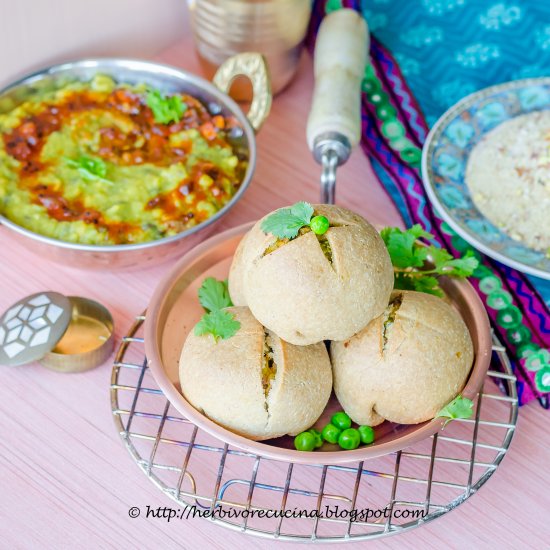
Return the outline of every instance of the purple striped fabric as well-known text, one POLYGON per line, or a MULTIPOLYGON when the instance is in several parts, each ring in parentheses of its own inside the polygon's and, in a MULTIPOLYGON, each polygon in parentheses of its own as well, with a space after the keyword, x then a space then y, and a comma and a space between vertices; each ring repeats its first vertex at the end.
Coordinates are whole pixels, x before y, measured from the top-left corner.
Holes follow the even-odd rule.
MULTIPOLYGON (((363 94, 362 105, 362 148, 369 157, 380 166, 393 185, 393 193, 398 195, 411 223, 420 223, 426 229, 434 234, 438 243, 458 256, 458 252, 452 245, 450 236, 441 230, 442 221, 436 215, 426 196, 419 170, 403 161, 397 152, 392 149, 381 131, 381 121, 377 118, 374 107, 363 94)), ((407 138, 421 148, 428 133, 428 125, 395 60, 383 46, 371 37, 371 57, 374 70, 397 113, 398 118, 405 128, 407 138)), ((550 312, 543 300, 523 274, 485 257, 482 262, 501 279, 502 285, 513 297, 514 303, 522 312, 524 325, 532 332, 532 341, 542 347, 550 347, 550 312)), ((521 404, 537 398, 543 405, 547 404, 546 394, 540 394, 534 383, 534 374, 525 368, 525 360, 516 356, 514 344, 509 342, 506 331, 496 323, 497 310, 487 307, 494 331, 505 346, 513 364, 518 381, 518 390, 521 404)), ((310 46, 314 43, 315 35, 325 12, 326 0, 318 0, 314 5, 310 31, 310 46)), ((360 11, 360 3, 356 1, 343 1, 343 5, 360 11)), ((480 291, 476 280, 471 279, 485 304, 486 296, 480 291)))

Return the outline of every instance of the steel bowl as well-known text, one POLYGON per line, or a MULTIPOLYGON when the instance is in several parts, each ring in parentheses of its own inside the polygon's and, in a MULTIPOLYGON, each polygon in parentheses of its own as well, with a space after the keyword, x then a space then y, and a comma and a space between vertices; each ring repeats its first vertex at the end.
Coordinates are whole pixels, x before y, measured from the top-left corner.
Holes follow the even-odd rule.
POLYGON ((175 67, 158 63, 139 60, 111 58, 86 59, 52 66, 24 77, 0 91, 0 113, 7 112, 31 97, 38 91, 52 90, 74 80, 89 81, 98 73, 108 75, 116 81, 131 84, 142 84, 159 89, 166 93, 184 92, 198 98, 211 110, 236 117, 242 129, 242 135, 235 138, 233 142, 236 151, 248 157, 248 167, 239 189, 227 204, 212 217, 198 225, 176 235, 140 244, 106 245, 92 245, 71 243, 44 236, 20 226, 0 214, 0 222, 25 248, 66 265, 85 268, 117 268, 141 266, 149 262, 162 260, 190 249, 209 234, 220 220, 240 199, 246 190, 254 174, 256 158, 255 132, 259 129, 269 111, 271 103, 271 90, 269 77, 263 56, 255 53, 243 53, 228 59, 219 69, 214 78, 214 83, 175 67), (247 116, 226 93, 234 79, 242 74, 251 80, 254 97, 247 116))
MULTIPOLYGON (((221 279, 227 278, 233 255, 241 239, 253 224, 247 224, 226 231, 209 239, 184 255, 173 267, 157 287, 148 307, 145 323, 144 338, 148 366, 158 385, 174 407, 187 419, 218 439, 253 454, 278 460, 314 464, 337 464, 354 462, 385 455, 400 450, 429 437, 444 428, 445 420, 439 417, 417 425, 405 425, 385 422, 375 428, 376 438, 373 444, 352 450, 343 450, 334 445, 325 445, 315 452, 301 452, 294 449, 292 437, 288 436, 259 442, 234 433, 218 425, 192 406, 182 395, 179 377, 179 361, 182 348, 188 334, 203 313, 197 297, 197 290, 208 275, 221 279)), ((492 346, 490 326, 486 311, 475 290, 467 281, 442 277, 440 283, 452 305, 464 319, 472 339, 475 356, 470 374, 462 393, 464 397, 475 400, 483 384, 490 362, 492 346)), ((342 408, 333 394, 326 408, 314 427, 320 429, 329 422, 332 414, 342 408)))

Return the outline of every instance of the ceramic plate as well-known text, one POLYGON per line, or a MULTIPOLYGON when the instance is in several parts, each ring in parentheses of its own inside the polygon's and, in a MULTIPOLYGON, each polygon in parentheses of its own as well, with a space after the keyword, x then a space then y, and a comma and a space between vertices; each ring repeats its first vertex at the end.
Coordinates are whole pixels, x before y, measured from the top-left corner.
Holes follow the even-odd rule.
MULTIPOLYGON (((251 224, 229 230, 209 239, 183 256, 158 286, 148 307, 145 324, 145 347, 149 367, 157 383, 174 407, 185 417, 210 434, 227 443, 254 454, 281 460, 302 463, 338 464, 376 457, 400 450, 432 435, 443 428, 444 421, 440 418, 416 425, 404 425, 385 422, 375 428, 375 442, 367 446, 362 446, 355 450, 342 450, 336 445, 325 444, 316 452, 301 452, 294 449, 292 437, 287 436, 260 442, 253 441, 224 429, 192 407, 181 394, 179 379, 179 361, 182 348, 187 335, 203 314, 198 298, 197 291, 205 278, 211 276, 221 279, 227 278, 233 255, 239 242, 251 224)), ((475 355, 474 365, 462 394, 474 400, 485 378, 491 355, 491 334, 486 312, 474 289, 467 281, 442 278, 441 284, 467 325, 473 340, 475 355)), ((333 394, 324 412, 314 427, 321 428, 328 423, 332 414, 342 408, 333 394)))
POLYGON ((474 204, 464 178, 470 152, 486 133, 505 121, 517 116, 539 110, 550 109, 550 77, 515 81, 487 88, 468 96, 447 111, 438 121, 429 134, 423 149, 422 166, 423 181, 429 197, 445 220, 456 232, 473 246, 493 258, 509 266, 532 275, 550 279, 550 258, 543 253, 530 248, 508 236, 485 217, 474 204))

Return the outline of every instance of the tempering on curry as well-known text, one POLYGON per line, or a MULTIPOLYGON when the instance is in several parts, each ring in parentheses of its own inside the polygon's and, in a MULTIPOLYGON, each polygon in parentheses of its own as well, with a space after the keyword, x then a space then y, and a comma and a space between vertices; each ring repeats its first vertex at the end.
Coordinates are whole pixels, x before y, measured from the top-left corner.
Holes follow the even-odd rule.
POLYGON ((117 85, 110 77, 98 75, 89 83, 73 82, 51 92, 38 92, 29 100, 0 116, 0 213, 21 226, 46 236, 70 242, 98 245, 141 243, 177 234, 208 219, 226 204, 238 189, 247 167, 247 160, 236 154, 228 136, 239 128, 235 118, 212 113, 196 98, 183 94, 167 98, 142 86, 117 85))

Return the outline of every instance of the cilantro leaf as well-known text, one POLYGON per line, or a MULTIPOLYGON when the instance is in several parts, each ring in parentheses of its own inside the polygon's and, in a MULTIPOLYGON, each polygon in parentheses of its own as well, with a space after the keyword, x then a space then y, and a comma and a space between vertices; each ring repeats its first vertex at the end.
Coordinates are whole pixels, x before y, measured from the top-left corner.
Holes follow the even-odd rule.
POLYGON ((443 268, 445 275, 461 277, 467 277, 471 276, 479 264, 479 261, 475 258, 474 253, 469 249, 462 258, 453 259, 448 261, 443 268))
POLYGON ((72 168, 76 169, 84 180, 89 181, 96 180, 100 180, 106 183, 112 184, 112 182, 106 179, 107 173, 107 165, 101 158, 82 155, 75 160, 73 159, 65 159, 66 164, 72 168))
POLYGON ((102 159, 98 158, 91 157, 85 156, 81 156, 78 161, 80 165, 80 168, 96 176, 103 178, 107 175, 107 165, 102 159))
POLYGON ((213 277, 208 277, 203 282, 198 292, 199 301, 203 308, 208 312, 217 310, 232 306, 233 304, 229 295, 228 286, 227 281, 219 281, 213 277))
POLYGON ((416 290, 415 279, 407 274, 402 272, 394 271, 394 288, 401 290, 416 290))
POLYGON ((436 418, 443 417, 448 419, 445 423, 445 425, 453 419, 466 419, 471 417, 473 413, 473 401, 460 395, 459 395, 437 413, 436 418))
POLYGON ((382 230, 381 235, 386 245, 394 266, 401 268, 414 267, 421 267, 428 256, 425 247, 417 246, 417 240, 422 237, 427 238, 432 238, 432 235, 424 231, 420 225, 417 224, 407 230, 403 231, 398 228, 386 228, 382 230))
POLYGON ((416 239, 423 238, 429 240, 433 239, 433 235, 430 233, 425 231, 420 224, 416 224, 404 231, 396 227, 386 227, 381 230, 381 235, 385 242, 387 237, 391 235, 398 234, 402 234, 406 233, 412 235, 416 239))
POLYGON ((203 315, 200 321, 195 326, 194 331, 195 335, 199 336, 211 334, 216 342, 220 339, 227 339, 232 337, 239 329, 241 325, 240 322, 234 319, 234 315, 227 311, 223 310, 217 309, 203 315))
POLYGON ((163 95, 159 90, 149 90, 146 99, 146 104, 152 109, 155 121, 162 124, 167 124, 181 120, 183 114, 188 108, 179 95, 167 96, 163 95))
POLYGON ((381 232, 381 236, 385 243, 394 267, 395 281, 395 289, 414 290, 440 296, 445 295, 439 286, 437 276, 442 275, 457 277, 470 277, 479 264, 471 249, 461 258, 454 258, 447 250, 431 245, 424 245, 417 241, 421 239, 432 240, 434 236, 422 229, 421 225, 417 224, 404 231, 395 227, 384 228, 381 232), (425 265, 428 260, 432 265, 425 265))
POLYGON ((284 238, 291 239, 296 237, 300 228, 304 226, 304 224, 302 220, 291 214, 289 209, 282 209, 272 214, 262 222, 261 228, 266 233, 270 233, 279 238, 284 238))
POLYGON ((240 322, 234 319, 234 315, 222 309, 233 305, 229 294, 227 281, 219 281, 212 277, 208 277, 203 282, 198 292, 199 300, 206 312, 202 317, 195 327, 194 332, 197 336, 211 334, 216 342, 220 339, 226 339, 232 337, 239 329, 241 325, 240 322))
POLYGON ((453 256, 445 249, 434 246, 430 246, 428 249, 428 255, 430 260, 434 265, 437 270, 441 270, 446 264, 448 262, 453 259, 453 256))
POLYGON ((439 287, 439 283, 436 277, 430 276, 425 276, 420 278, 411 278, 414 286, 414 290, 425 293, 432 294, 439 297, 443 297, 444 293, 439 287))
POLYGON ((303 220, 304 225, 308 225, 314 212, 313 206, 305 201, 300 201, 291 206, 290 209, 291 213, 297 217, 303 220))
POLYGON ((298 234, 300 228, 309 225, 314 212, 312 205, 303 201, 295 204, 289 208, 281 208, 270 215, 261 223, 261 229, 266 233, 270 233, 279 238, 294 239, 298 234))

